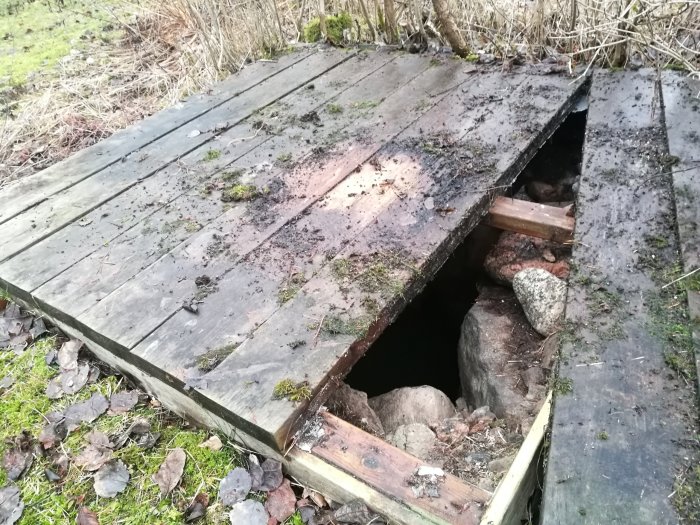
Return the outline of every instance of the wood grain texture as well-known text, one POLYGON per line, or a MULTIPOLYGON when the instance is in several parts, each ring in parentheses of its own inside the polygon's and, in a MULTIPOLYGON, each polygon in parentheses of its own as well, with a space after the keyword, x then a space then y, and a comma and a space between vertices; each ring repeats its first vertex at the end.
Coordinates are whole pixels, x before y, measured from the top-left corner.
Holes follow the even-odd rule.
POLYGON ((571 242, 575 223, 574 218, 567 216, 567 209, 504 197, 497 197, 489 210, 486 221, 489 225, 497 228, 561 243, 571 242))
POLYGON ((474 525, 478 524, 485 505, 491 494, 448 474, 439 486, 440 498, 416 497, 408 482, 408 478, 415 473, 424 462, 376 437, 369 434, 326 412, 320 412, 324 434, 320 443, 312 448, 311 453, 315 456, 345 472, 364 480, 368 484, 392 499, 400 501, 428 519, 433 516, 440 518, 445 524, 460 525, 474 525))
POLYGON ((285 173, 284 184, 285 192, 278 198, 267 198, 235 206, 186 242, 159 260, 80 316, 78 320, 119 344, 130 349, 179 310, 184 300, 197 292, 194 279, 204 273, 216 281, 235 267, 233 263, 241 260, 311 206, 381 148, 383 144, 399 133, 428 110, 430 106, 412 106, 448 81, 460 75, 464 65, 453 62, 441 67, 428 68, 388 98, 370 108, 362 125, 354 128, 349 138, 340 140, 334 147, 319 158, 309 157, 302 159, 297 168, 285 173), (212 250, 212 246, 218 246, 223 235, 228 248, 221 250, 212 250), (140 311, 129 305, 134 299, 138 300, 140 311))
MULTIPOLYGON (((286 303, 213 371, 201 378, 196 386, 206 396, 256 424, 282 447, 289 438, 296 422, 306 408, 286 400, 271 400, 275 383, 285 378, 308 382, 317 398, 312 407, 320 403, 328 392, 323 388, 333 378, 342 377, 403 308, 428 282, 453 250, 480 220, 490 206, 493 196, 513 181, 526 161, 533 155, 568 111, 567 105, 573 98, 575 89, 563 78, 559 89, 555 89, 551 78, 545 80, 551 87, 547 97, 528 100, 528 109, 540 132, 533 135, 525 132, 525 127, 533 124, 529 117, 518 124, 523 93, 533 91, 538 80, 529 78, 522 85, 494 95, 487 89, 497 106, 486 109, 499 117, 482 122, 475 104, 466 96, 461 101, 466 132, 456 134, 455 149, 461 151, 469 147, 492 162, 495 168, 479 172, 480 161, 476 153, 470 160, 472 167, 458 169, 440 153, 435 160, 445 163, 440 170, 430 162, 430 155, 418 142, 415 150, 403 149, 404 159, 414 159, 399 164, 404 180, 415 182, 423 191, 407 191, 404 197, 392 200, 360 234, 352 236, 342 249, 307 282, 293 299, 286 303), (508 147, 498 148, 506 136, 518 136, 521 140, 508 142, 508 147), (338 277, 338 267, 351 269, 348 277, 338 277), (300 340, 307 344, 295 349, 289 345, 300 340), (432 197, 434 208, 427 209, 424 201, 432 197), (476 125, 471 128, 470 117, 475 118, 476 125), (245 386, 232 389, 232 383, 245 386)), ((466 90, 476 97, 484 96, 473 83, 466 90)), ((489 79, 482 79, 486 88, 489 79)), ((388 162, 398 157, 394 153, 388 162)))
POLYGON ((233 126, 257 111, 352 57, 352 53, 337 51, 316 52, 301 62, 293 65, 256 85, 257 89, 247 91, 221 104, 215 112, 207 112, 138 150, 133 150, 119 162, 110 165, 96 174, 54 195, 3 224, 4 235, 0 243, 0 257, 5 260, 45 238, 71 223, 79 220, 91 211, 156 173, 164 167, 211 140, 218 132, 233 126), (191 135, 192 129, 201 132, 196 136, 191 135))
POLYGON ((225 173, 246 171, 254 175, 256 185, 264 184, 283 174, 285 166, 275 166, 277 157, 287 154, 301 155, 314 147, 311 140, 325 137, 342 126, 327 125, 322 128, 299 122, 298 117, 315 109, 322 110, 326 104, 361 81, 377 86, 382 81, 388 90, 398 82, 405 82, 406 66, 391 68, 370 82, 365 78, 398 56, 387 52, 353 57, 315 81, 312 89, 303 86, 208 142, 121 194, 1 265, 0 274, 17 287, 30 292, 58 275, 56 279, 43 288, 40 295, 47 300, 52 300, 52 291, 58 290, 56 306, 68 305, 66 313, 73 315, 83 311, 223 213, 230 205, 221 201, 221 190, 216 187, 225 173), (220 151, 219 157, 202 161, 209 150, 220 151), (260 130, 261 121, 273 126, 275 132, 260 130), (290 118, 281 118, 281 111, 290 118))
POLYGON ((195 95, 184 101, 139 122, 86 149, 80 151, 68 158, 38 173, 7 185, 0 190, 0 224, 43 201, 59 191, 69 187, 119 161, 133 151, 138 150, 183 125, 219 106, 287 68, 305 59, 315 51, 307 49, 284 56, 273 62, 258 62, 246 67, 220 84, 210 93, 195 95))
POLYGON ((560 352, 559 384, 566 385, 555 398, 550 446, 543 497, 542 518, 543 525, 570 523, 678 523, 672 500, 677 465, 688 452, 683 443, 697 416, 692 393, 665 363, 666 341, 657 334, 661 279, 658 274, 676 265, 678 249, 675 233, 671 176, 663 166, 668 154, 662 122, 659 87, 653 70, 612 74, 602 71, 593 74, 577 210, 572 266, 576 268, 570 279, 566 313, 568 334, 560 352))

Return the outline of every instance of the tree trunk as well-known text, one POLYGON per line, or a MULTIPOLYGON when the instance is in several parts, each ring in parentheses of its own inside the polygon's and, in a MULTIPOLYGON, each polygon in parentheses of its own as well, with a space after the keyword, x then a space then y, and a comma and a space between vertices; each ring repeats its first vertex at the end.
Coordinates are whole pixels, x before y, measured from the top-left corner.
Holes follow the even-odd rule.
POLYGON ((468 57, 469 50, 464 39, 459 30, 452 14, 449 8, 447 0, 432 0, 433 4, 441 30, 451 47, 454 53, 463 58, 468 57))

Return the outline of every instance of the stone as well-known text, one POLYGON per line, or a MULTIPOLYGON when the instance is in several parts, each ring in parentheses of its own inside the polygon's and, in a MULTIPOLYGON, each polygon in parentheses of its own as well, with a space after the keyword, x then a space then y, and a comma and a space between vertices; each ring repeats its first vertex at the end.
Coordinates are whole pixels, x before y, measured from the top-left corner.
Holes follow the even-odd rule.
POLYGON ((420 386, 418 387, 404 387, 395 389, 387 393, 369 399, 369 404, 381 421, 384 431, 394 433, 399 426, 414 423, 421 423, 427 425, 441 421, 455 415, 455 409, 449 398, 441 391, 430 386, 420 386))
POLYGON ((515 455, 511 455, 493 460, 488 463, 488 469, 495 473, 505 473, 509 469, 515 458, 515 455))
POLYGON ((375 412, 369 405, 366 393, 352 388, 345 383, 341 383, 337 390, 331 395, 327 403, 328 409, 337 416, 369 433, 381 437, 385 435, 385 431, 381 421, 375 412))
POLYGON ((566 279, 570 271, 570 267, 567 259, 570 254, 570 247, 563 245, 513 232, 503 232, 494 246, 487 255, 484 262, 484 269, 491 278, 499 284, 510 285, 516 273, 527 268, 541 268, 562 279, 566 279))
POLYGON ((521 378, 521 373, 531 366, 538 358, 542 338, 532 329, 513 292, 507 288, 491 286, 482 288, 479 296, 463 321, 458 348, 458 367, 462 393, 469 406, 478 408, 467 419, 470 425, 481 420, 489 421, 494 417, 519 420, 530 415, 532 404, 523 398, 527 393, 521 378))
POLYGON ((437 442, 435 433, 426 425, 419 423, 413 423, 406 425, 402 425, 397 428, 392 436, 390 443, 399 448, 420 459, 428 460, 431 452, 437 442))
POLYGON ((553 334, 559 329, 564 314, 567 289, 566 283, 545 270, 538 268, 530 268, 518 272, 513 278, 513 289, 524 311, 527 318, 534 329, 543 336, 549 336, 553 334))

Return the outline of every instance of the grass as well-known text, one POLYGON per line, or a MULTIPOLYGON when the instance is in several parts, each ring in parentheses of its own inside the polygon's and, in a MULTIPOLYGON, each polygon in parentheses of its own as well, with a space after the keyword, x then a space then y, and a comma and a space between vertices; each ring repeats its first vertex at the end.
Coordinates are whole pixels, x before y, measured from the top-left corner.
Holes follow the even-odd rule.
MULTIPOLYGON (((26 508, 18 525, 46 525, 58 523, 75 523, 79 501, 97 513, 101 523, 127 523, 131 525, 164 524, 183 524, 183 512, 198 492, 207 492, 212 500, 207 516, 200 524, 226 523, 226 511, 216 500, 219 482, 233 467, 241 465, 239 453, 221 436, 225 446, 218 451, 198 447, 211 435, 208 431, 195 428, 153 403, 139 405, 125 415, 104 415, 91 424, 84 424, 64 440, 62 450, 75 456, 86 444, 86 436, 93 428, 111 435, 122 433, 136 417, 149 419, 153 432, 161 432, 161 437, 153 449, 145 450, 131 443, 114 454, 127 465, 131 477, 126 491, 113 499, 98 498, 94 493, 91 475, 72 464, 63 482, 53 484, 44 475, 44 468, 52 468, 49 457, 37 456, 29 472, 17 482, 26 508), (171 495, 162 498, 157 487, 150 478, 158 469, 168 452, 177 446, 186 450, 187 460, 182 481, 171 495)), ((97 391, 106 396, 126 388, 125 382, 117 376, 104 376, 75 395, 52 401, 44 393, 48 381, 57 371, 45 364, 45 354, 56 343, 52 337, 35 342, 20 357, 11 352, 0 352, 0 377, 10 374, 16 379, 15 384, 0 396, 0 412, 4 416, 0 435, 0 456, 8 449, 7 441, 25 430, 38 437, 44 423, 44 414, 86 399, 97 391)), ((8 482, 4 470, 0 468, 0 487, 8 482)))
POLYGON ((327 111, 331 114, 339 114, 343 112, 344 110, 343 106, 339 104, 333 103, 328 103, 326 107, 327 111))
POLYGON ((205 154, 203 158, 204 162, 210 162, 215 160, 221 157, 221 151, 217 149, 209 149, 205 154))
POLYGON ((119 3, 115 0, 101 0, 94 2, 83 0, 63 0, 63 7, 59 7, 59 2, 10 0, 0 0, 0 7, 0 61, 0 70, 2 74, 0 81, 0 88, 10 86, 23 86, 30 78, 32 74, 53 68, 60 59, 69 55, 73 49, 85 49, 87 42, 96 39, 109 42, 121 36, 121 31, 115 28, 115 20, 104 8, 119 8, 119 3))
MULTIPOLYGON (((680 523, 684 525, 696 524, 700 522, 700 465, 695 465, 688 468, 686 472, 678 476, 675 483, 673 497, 673 502, 680 515, 681 519, 680 523)), ((697 436, 694 440, 698 441, 697 436)))
POLYGON ((284 304, 293 298, 299 291, 305 283, 306 280, 303 274, 297 272, 289 276, 282 288, 278 292, 278 302, 280 305, 284 304))

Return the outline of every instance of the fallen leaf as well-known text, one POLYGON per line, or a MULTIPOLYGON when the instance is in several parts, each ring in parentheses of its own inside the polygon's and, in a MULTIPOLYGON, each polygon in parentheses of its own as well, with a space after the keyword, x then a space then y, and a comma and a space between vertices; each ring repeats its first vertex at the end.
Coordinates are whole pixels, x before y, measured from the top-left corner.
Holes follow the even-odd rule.
POLYGON ((110 498, 114 497, 125 489, 130 478, 128 470, 121 460, 117 460, 108 462, 99 469, 95 475, 94 480, 94 488, 97 495, 101 497, 110 498))
POLYGON ((50 366, 51 365, 56 361, 58 353, 57 349, 53 348, 46 353, 45 360, 46 365, 50 366))
POLYGON ((69 370, 74 369, 77 365, 78 354, 83 344, 82 341, 75 339, 71 339, 65 342, 61 347, 58 352, 57 360, 59 365, 62 370, 69 370))
POLYGON ((64 413, 68 432, 75 430, 83 422, 90 423, 106 412, 108 405, 107 399, 102 394, 95 393, 86 401, 69 406, 64 413))
POLYGON ((9 344, 7 346, 13 351, 18 354, 22 353, 27 347, 31 341, 31 335, 28 333, 21 333, 10 338, 9 344))
POLYGON ((9 480, 16 481, 21 478, 24 473, 30 468, 33 462, 33 454, 29 451, 22 451, 16 448, 14 448, 6 451, 3 457, 2 465, 6 472, 9 480))
POLYGON ((262 503, 254 500, 246 500, 234 504, 229 514, 230 521, 232 525, 267 525, 269 516, 262 503))
POLYGON ((369 511, 366 505, 362 500, 355 499, 337 509, 334 513, 334 519, 341 523, 370 523, 377 520, 376 515, 369 511))
POLYGON ((6 487, 0 488, 0 525, 13 525, 18 521, 22 514, 24 508, 24 504, 21 499, 19 488, 11 485, 6 487))
POLYGON ((48 469, 44 469, 44 473, 47 480, 53 483, 60 481, 61 477, 56 473, 54 471, 47 468, 48 469))
POLYGON ((62 387, 62 378, 60 374, 50 380, 47 386, 45 393, 49 399, 58 399, 62 397, 65 393, 62 387))
POLYGON ((74 460, 74 462, 77 466, 82 467, 87 471, 95 471, 99 469, 112 458, 112 450, 106 447, 96 446, 90 443, 74 460))
POLYGON ((88 383, 91 384, 95 383, 99 378, 100 376, 100 372, 99 368, 95 366, 91 366, 88 378, 88 383))
POLYGON ((204 516, 205 516, 209 503, 209 496, 205 493, 198 493, 195 497, 192 503, 188 507, 185 512, 185 522, 189 523, 197 520, 204 516))
POLYGON ((223 478, 220 484, 219 497, 224 505, 230 506, 245 499, 251 490, 251 479, 249 474, 244 468, 236 467, 223 478))
POLYGON ((87 383, 90 371, 90 366, 85 363, 81 363, 74 369, 63 371, 60 376, 61 387, 64 392, 68 394, 74 394, 81 390, 87 383))
POLYGON ((67 428, 65 423, 65 419, 62 412, 51 412, 45 415, 45 419, 49 422, 43 427, 38 439, 44 448, 45 449, 50 449, 58 442, 62 441, 67 435, 67 428))
POLYGON ((86 507, 81 507, 78 512, 76 521, 78 525, 99 525, 99 521, 96 513, 92 511, 86 507))
POLYGON ((188 133, 187 137, 189 138, 193 138, 198 136, 202 133, 197 129, 194 129, 188 133))
POLYGON ((153 432, 149 432, 144 434, 139 435, 135 441, 137 446, 144 449, 150 449, 156 444, 159 439, 161 435, 159 432, 151 433, 153 432))
POLYGON ((130 410, 138 403, 139 397, 139 392, 135 390, 120 392, 111 395, 110 400, 110 405, 109 414, 115 415, 127 413, 130 410))
MULTIPOLYGON (((223 445, 220 439, 217 435, 213 435, 205 441, 199 445, 199 448, 205 448, 209 449, 213 451, 217 451, 221 449, 223 445)), ((1 388, 1 383, 0 386, 1 388)))
POLYGON ((133 435, 137 435, 141 437, 146 436, 150 434, 151 424, 147 419, 139 418, 132 422, 132 423, 115 441, 115 449, 120 449, 124 447, 129 438, 133 435))
POLYGON ((11 375, 7 375, 1 380, 0 381, 0 392, 7 390, 11 387, 12 387, 15 382, 15 378, 11 375))
POLYGON ((171 451, 161 465, 157 473, 152 476, 152 480, 159 486, 161 494, 164 496, 170 493, 178 484, 182 476, 186 460, 186 452, 181 448, 176 448, 171 451))
POLYGON ((267 459, 259 466, 262 472, 262 476, 258 484, 253 484, 252 489, 267 492, 274 491, 282 484, 283 480, 282 466, 280 462, 271 459, 267 459))
POLYGON ((265 503, 265 508, 269 514, 280 522, 284 522, 288 518, 295 512, 296 506, 296 497, 291 487, 289 480, 285 479, 277 489, 270 492, 265 503))
POLYGON ((47 331, 46 325, 41 317, 34 319, 32 326, 29 332, 32 340, 36 340, 40 336, 47 331))

